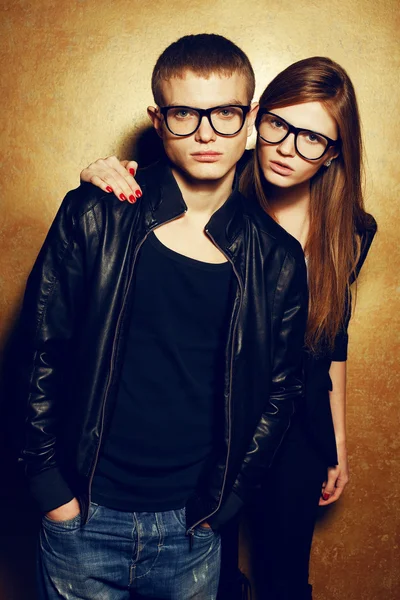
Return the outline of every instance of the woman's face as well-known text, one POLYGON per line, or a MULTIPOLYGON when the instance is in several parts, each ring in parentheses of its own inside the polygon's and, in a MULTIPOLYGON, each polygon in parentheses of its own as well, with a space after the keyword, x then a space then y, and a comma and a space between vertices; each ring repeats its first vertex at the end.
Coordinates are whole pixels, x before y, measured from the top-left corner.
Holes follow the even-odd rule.
MULTIPOLYGON (((329 148, 322 157, 316 160, 308 160, 296 153, 294 133, 290 133, 283 141, 277 144, 270 144, 259 137, 257 145, 258 156, 261 168, 266 179, 271 184, 283 188, 288 188, 309 181, 326 161, 337 156, 337 152, 334 147, 329 148)), ((338 139, 338 130, 336 122, 320 102, 309 102, 280 108, 270 109, 272 113, 295 127, 319 133, 334 140, 338 139)), ((282 123, 274 120, 272 127, 282 128, 282 123)), ((313 142, 313 136, 309 140, 313 142)))

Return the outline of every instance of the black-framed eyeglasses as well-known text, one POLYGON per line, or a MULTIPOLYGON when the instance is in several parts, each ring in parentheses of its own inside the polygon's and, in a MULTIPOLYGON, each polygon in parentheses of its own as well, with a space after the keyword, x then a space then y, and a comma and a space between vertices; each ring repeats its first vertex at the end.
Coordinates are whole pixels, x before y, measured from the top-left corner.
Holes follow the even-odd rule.
POLYGON ((236 105, 223 105, 204 109, 186 106, 168 106, 160 107, 160 111, 164 118, 167 128, 173 135, 180 136, 188 136, 194 134, 200 126, 203 117, 207 117, 212 128, 218 135, 225 136, 232 136, 237 134, 243 127, 247 115, 250 110, 250 106, 236 105))
POLYGON ((334 146, 338 147, 340 144, 340 140, 334 140, 323 134, 310 130, 296 127, 289 123, 284 119, 270 111, 260 109, 256 122, 256 127, 259 137, 266 142, 270 144, 278 144, 282 142, 292 133, 294 134, 294 141, 296 152, 303 158, 311 161, 321 159, 329 148, 334 146))

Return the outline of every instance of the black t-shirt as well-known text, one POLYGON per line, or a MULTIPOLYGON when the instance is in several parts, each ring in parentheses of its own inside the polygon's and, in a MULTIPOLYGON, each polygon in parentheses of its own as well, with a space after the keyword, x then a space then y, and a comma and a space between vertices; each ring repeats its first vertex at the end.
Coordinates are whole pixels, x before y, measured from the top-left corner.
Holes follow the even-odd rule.
POLYGON ((220 427, 223 411, 223 395, 224 351, 231 305, 232 268, 229 262, 218 264, 204 263, 179 254, 167 248, 151 233, 140 250, 134 280, 133 306, 129 333, 115 409, 93 481, 92 497, 95 502, 120 510, 145 511, 164 511, 182 507, 197 485, 200 476, 223 434, 220 427))

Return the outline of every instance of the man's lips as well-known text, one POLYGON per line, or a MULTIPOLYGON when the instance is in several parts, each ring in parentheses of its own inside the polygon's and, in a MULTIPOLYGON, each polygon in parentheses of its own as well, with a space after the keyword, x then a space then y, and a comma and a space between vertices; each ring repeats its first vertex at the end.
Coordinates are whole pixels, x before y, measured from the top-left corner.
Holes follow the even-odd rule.
POLYGON ((294 169, 288 165, 279 161, 270 161, 270 165, 272 170, 277 173, 281 175, 289 175, 293 173, 294 169))
POLYGON ((222 153, 211 151, 204 151, 200 152, 192 153, 191 155, 196 161, 201 162, 216 162, 222 154, 222 153))

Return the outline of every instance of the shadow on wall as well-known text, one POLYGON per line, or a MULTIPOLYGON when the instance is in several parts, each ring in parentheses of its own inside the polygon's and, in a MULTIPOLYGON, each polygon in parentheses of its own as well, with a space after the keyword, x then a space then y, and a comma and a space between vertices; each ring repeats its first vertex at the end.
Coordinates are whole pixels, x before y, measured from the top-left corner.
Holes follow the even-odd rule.
POLYGON ((118 154, 122 159, 132 159, 138 162, 140 168, 146 167, 154 163, 161 158, 165 157, 163 146, 161 140, 152 126, 142 126, 133 133, 128 134, 121 142, 118 154))

